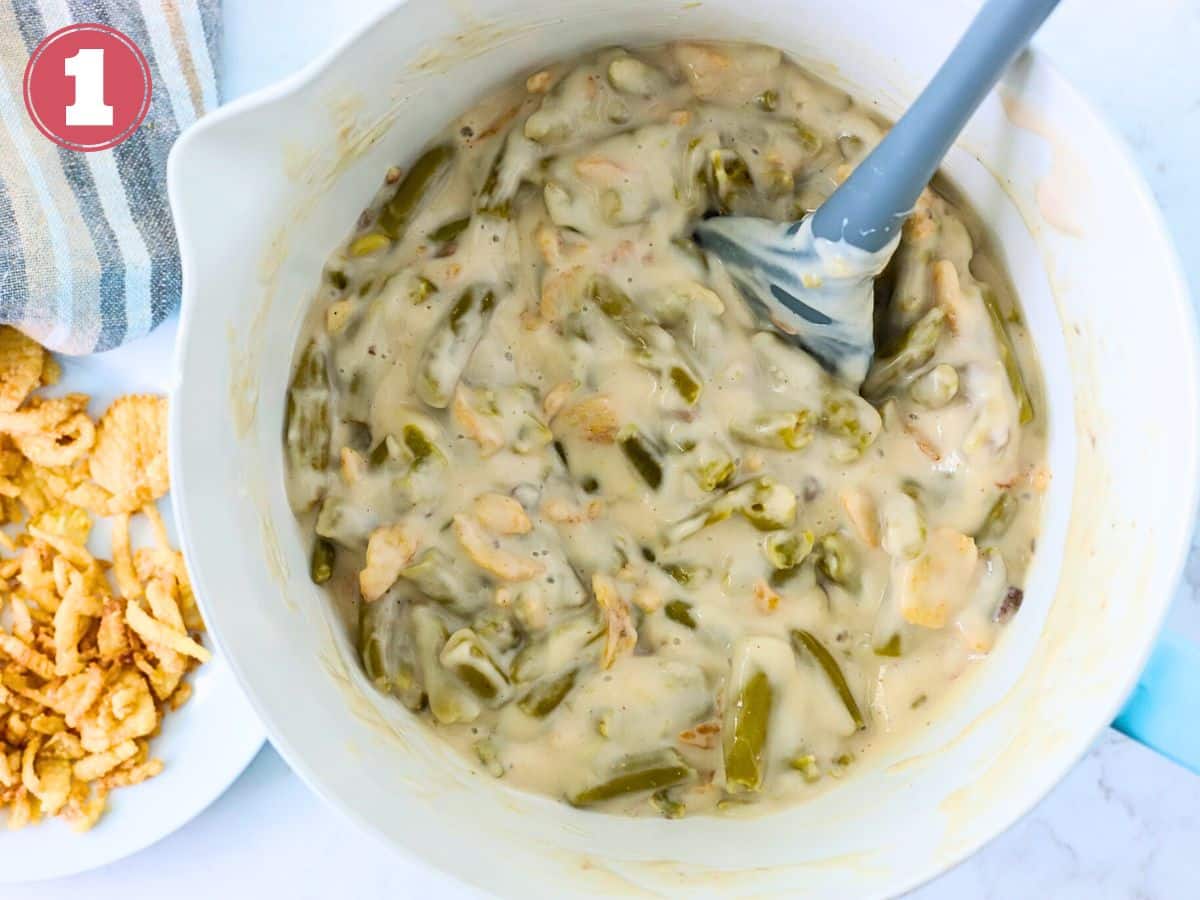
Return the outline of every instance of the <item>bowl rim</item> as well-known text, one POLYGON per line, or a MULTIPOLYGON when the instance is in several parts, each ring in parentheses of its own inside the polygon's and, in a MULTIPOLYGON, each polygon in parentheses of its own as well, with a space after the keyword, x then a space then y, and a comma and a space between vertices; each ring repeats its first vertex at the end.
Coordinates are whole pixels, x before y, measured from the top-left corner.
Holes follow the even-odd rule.
MULTIPOLYGON (((191 322, 197 308, 188 277, 191 233, 179 194, 182 162, 193 142, 228 123, 303 92, 320 79, 372 31, 407 5, 407 0, 399 0, 369 16, 293 74, 221 106, 185 131, 171 149, 167 167, 168 196, 174 218, 184 278, 172 377, 168 437, 174 446, 186 424, 176 399, 186 366, 191 322)), ((1184 364, 1193 377, 1185 384, 1188 418, 1184 428, 1193 450, 1200 447, 1200 388, 1196 377, 1200 369, 1200 311, 1196 310, 1176 247, 1161 210, 1126 140, 1101 116, 1095 107, 1039 48, 1032 45, 1025 51, 1029 66, 1038 68, 1109 142, 1151 228, 1150 240, 1161 247, 1168 261, 1167 277, 1172 286, 1166 299, 1182 310, 1187 335, 1184 364)), ((1040 767, 1030 802, 1014 813, 998 816, 990 832, 958 845, 953 852, 928 858, 898 871, 887 896, 903 895, 959 866, 1026 816, 1065 778, 1114 719, 1134 689, 1156 643, 1148 639, 1129 660, 1138 663, 1120 690, 1114 688, 1106 712, 1090 730, 1080 730, 1052 765, 1040 767)), ((236 677, 274 747, 302 782, 363 832, 371 835, 383 847, 426 872, 471 890, 477 888, 454 871, 443 869, 387 837, 381 829, 339 796, 316 767, 309 765, 303 752, 290 741, 271 709, 263 704, 238 659, 227 650, 215 625, 209 633, 236 677)), ((187 509, 186 477, 176 455, 170 454, 170 477, 179 490, 173 493, 181 547, 189 559, 193 557, 187 509)), ((1172 537, 1172 546, 1159 565, 1178 586, 1188 557, 1195 525, 1189 524, 1172 537)), ((1200 452, 1192 452, 1185 472, 1187 523, 1195 523, 1200 502, 1200 452)), ((1173 596, 1167 590, 1153 612, 1153 635, 1161 633, 1173 596)), ((207 620, 211 618, 205 604, 206 591, 203 573, 192 571, 196 595, 207 620)))

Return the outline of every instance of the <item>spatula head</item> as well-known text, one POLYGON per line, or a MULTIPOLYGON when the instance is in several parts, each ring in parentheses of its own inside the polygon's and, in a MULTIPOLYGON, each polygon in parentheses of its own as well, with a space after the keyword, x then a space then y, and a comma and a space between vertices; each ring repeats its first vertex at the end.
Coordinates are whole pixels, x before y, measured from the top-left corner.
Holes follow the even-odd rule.
POLYGON ((731 216, 708 219, 697 226, 694 236, 699 245, 719 258, 732 279, 754 311, 780 333, 812 354, 826 369, 857 391, 868 371, 874 351, 873 332, 873 281, 886 265, 898 242, 898 236, 880 251, 868 252, 847 243, 814 237, 809 218, 792 224, 756 218, 731 216))

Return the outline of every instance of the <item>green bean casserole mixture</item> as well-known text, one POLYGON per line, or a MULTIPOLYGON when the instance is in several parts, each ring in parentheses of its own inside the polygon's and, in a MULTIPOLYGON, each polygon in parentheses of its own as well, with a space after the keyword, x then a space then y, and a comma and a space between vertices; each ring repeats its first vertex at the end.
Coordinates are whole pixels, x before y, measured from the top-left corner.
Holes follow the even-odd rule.
POLYGON ((607 49, 507 85, 457 119, 405 168, 392 168, 349 239, 329 259, 299 346, 288 398, 285 442, 290 500, 311 543, 311 571, 355 632, 365 674, 482 770, 513 786, 605 811, 673 817, 758 802, 795 801, 847 776, 886 740, 925 728, 945 695, 986 656, 1021 603, 1049 477, 1039 369, 1006 278, 971 215, 941 186, 925 192, 906 224, 900 250, 876 286, 876 358, 860 393, 837 382, 809 356, 756 323, 720 266, 689 237, 700 217, 723 212, 792 220, 814 209, 883 136, 883 119, 763 46, 682 43, 641 50, 607 49))

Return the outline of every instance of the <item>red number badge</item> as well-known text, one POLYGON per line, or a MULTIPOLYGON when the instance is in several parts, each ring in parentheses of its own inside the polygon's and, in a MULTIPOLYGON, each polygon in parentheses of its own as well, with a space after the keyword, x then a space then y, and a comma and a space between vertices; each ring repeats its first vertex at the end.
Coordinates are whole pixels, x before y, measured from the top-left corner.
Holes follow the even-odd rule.
POLYGON ((24 76, 24 100, 32 121, 47 138, 68 149, 89 152, 114 147, 133 134, 146 116, 151 100, 152 89, 149 65, 141 50, 122 32, 103 24, 81 23, 68 26, 49 35, 36 47, 27 64, 24 76))

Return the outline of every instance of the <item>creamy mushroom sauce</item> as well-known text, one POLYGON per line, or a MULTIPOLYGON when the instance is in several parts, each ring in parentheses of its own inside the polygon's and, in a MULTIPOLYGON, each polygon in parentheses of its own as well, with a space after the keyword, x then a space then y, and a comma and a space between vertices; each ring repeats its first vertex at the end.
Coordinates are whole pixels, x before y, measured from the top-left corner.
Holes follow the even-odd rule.
POLYGON ((928 190, 907 222, 899 252, 876 286, 878 353, 861 394, 838 383, 804 352, 760 328, 714 258, 705 258, 688 236, 699 216, 724 211, 791 220, 815 208, 880 138, 886 125, 873 113, 762 46, 678 44, 630 52, 613 48, 538 72, 493 94, 451 124, 405 172, 393 168, 353 234, 330 258, 298 355, 285 426, 290 499, 313 542, 313 580, 327 585, 357 636, 366 674, 485 770, 509 784, 608 811, 675 816, 747 801, 796 799, 851 771, 886 738, 926 726, 935 703, 991 649, 1021 600, 1046 486, 1044 416, 1037 364, 1004 278, 962 205, 928 190))

